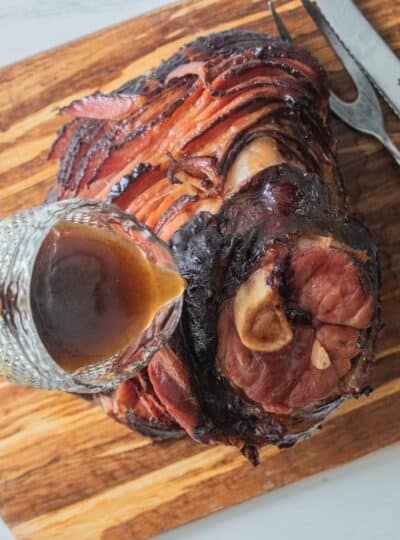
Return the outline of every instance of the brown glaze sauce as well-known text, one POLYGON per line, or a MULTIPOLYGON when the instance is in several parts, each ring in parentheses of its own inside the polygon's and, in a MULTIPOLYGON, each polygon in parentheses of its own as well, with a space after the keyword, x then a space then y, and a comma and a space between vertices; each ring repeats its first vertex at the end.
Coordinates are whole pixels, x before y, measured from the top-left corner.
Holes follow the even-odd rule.
POLYGON ((31 305, 34 321, 41 340, 54 360, 65 370, 71 372, 90 364, 108 359, 139 337, 149 325, 160 308, 180 295, 185 287, 185 282, 179 274, 159 267, 149 262, 140 249, 128 241, 109 231, 64 221, 54 227, 43 242, 35 262, 31 284, 31 305))

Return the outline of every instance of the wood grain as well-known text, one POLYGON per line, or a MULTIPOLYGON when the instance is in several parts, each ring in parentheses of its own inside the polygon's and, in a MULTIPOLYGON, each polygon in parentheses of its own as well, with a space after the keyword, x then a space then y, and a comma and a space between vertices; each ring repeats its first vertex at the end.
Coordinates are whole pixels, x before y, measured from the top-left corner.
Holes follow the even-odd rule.
MULTIPOLYGON (((289 450, 263 449, 261 466, 253 470, 234 449, 222 447, 203 447, 187 440, 154 445, 104 416, 97 408, 74 396, 32 390, 11 385, 0 379, 0 513, 19 539, 142 539, 328 468, 336 466, 398 441, 400 437, 400 184, 399 170, 381 146, 372 139, 352 131, 333 118, 332 128, 338 139, 338 155, 353 206, 370 228, 379 245, 382 274, 382 329, 377 348, 379 361, 372 375, 375 391, 370 397, 347 402, 317 435, 289 450)), ((56 114, 59 107, 77 97, 99 89, 108 90, 154 66, 175 51, 178 46, 200 34, 235 27, 276 33, 264 0, 199 0, 183 2, 138 18, 0 70, 0 217, 40 202, 55 179, 56 165, 46 161, 47 151, 62 120, 56 114)), ((332 87, 347 98, 354 95, 352 84, 323 38, 296 1, 281 2, 280 11, 297 42, 315 54, 329 71, 332 87)), ((395 51, 400 52, 400 5, 387 0, 358 0, 362 10, 395 51)), ((387 128, 400 145, 400 123, 383 103, 387 128)))

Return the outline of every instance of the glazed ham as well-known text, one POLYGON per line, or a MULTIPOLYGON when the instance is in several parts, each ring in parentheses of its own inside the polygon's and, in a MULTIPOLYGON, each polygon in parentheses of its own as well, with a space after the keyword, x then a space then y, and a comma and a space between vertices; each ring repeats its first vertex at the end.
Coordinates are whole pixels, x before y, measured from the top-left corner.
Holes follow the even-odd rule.
POLYGON ((282 445, 289 445, 316 427, 344 397, 359 393, 365 383, 365 375, 371 359, 370 350, 375 331, 377 292, 375 248, 368 233, 360 224, 333 205, 327 187, 316 177, 287 165, 268 168, 252 177, 237 193, 226 199, 218 214, 203 213, 193 218, 172 237, 171 246, 181 272, 188 282, 182 317, 181 345, 176 350, 191 377, 193 393, 202 412, 191 437, 207 443, 223 442, 237 445, 254 457, 255 448, 267 442, 282 445))
POLYGON ((152 228, 170 246, 181 272, 188 282, 180 325, 169 345, 155 354, 147 367, 109 394, 95 397, 108 414, 144 434, 160 439, 188 434, 197 441, 208 444, 223 443, 237 446, 254 464, 258 461, 258 448, 266 443, 287 446, 315 430, 346 397, 359 394, 365 387, 377 329, 378 287, 376 249, 366 228, 348 215, 327 122, 328 90, 325 72, 313 57, 302 50, 262 34, 237 30, 205 36, 187 45, 151 73, 133 80, 110 94, 97 93, 72 103, 61 111, 70 118, 51 149, 51 156, 60 159, 59 182, 49 195, 49 200, 79 196, 112 202, 152 228))
POLYGON ((74 102, 61 111, 73 119, 61 131, 51 151, 51 157, 61 158, 57 188, 50 194, 54 199, 75 196, 108 200, 129 211, 158 232, 159 236, 168 240, 178 228, 195 214, 206 209, 216 213, 224 198, 239 187, 241 182, 253 173, 274 164, 288 162, 322 176, 332 189, 332 196, 339 199, 341 191, 335 166, 330 137, 326 127, 328 93, 325 74, 316 61, 305 52, 261 34, 237 31, 231 31, 199 39, 188 45, 150 74, 131 81, 109 95, 98 93, 74 102))

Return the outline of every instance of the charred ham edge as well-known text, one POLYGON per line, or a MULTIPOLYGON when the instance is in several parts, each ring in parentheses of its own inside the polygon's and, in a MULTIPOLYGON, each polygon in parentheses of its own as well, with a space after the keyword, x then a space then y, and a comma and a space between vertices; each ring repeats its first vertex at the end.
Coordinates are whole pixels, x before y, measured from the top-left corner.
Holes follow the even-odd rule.
POLYGON ((85 124, 86 122, 85 118, 77 118, 64 125, 60 130, 56 139, 53 143, 51 147, 48 155, 49 159, 60 159, 64 154, 70 141, 75 133, 76 133, 79 126, 85 124))
POLYGON ((60 110, 60 114, 65 114, 73 118, 80 118, 78 117, 114 120, 120 120, 132 114, 140 109, 146 102, 145 96, 137 95, 127 95, 121 94, 115 95, 108 95, 97 92, 94 94, 74 101, 60 110))
POLYGON ((169 414, 156 395, 148 375, 147 370, 143 370, 134 377, 119 384, 117 388, 108 394, 89 395, 93 400, 101 406, 106 413, 108 415, 117 421, 135 430, 144 436, 150 437, 156 440, 163 440, 181 437, 186 433, 169 414))
POLYGON ((158 398, 168 412, 175 421, 188 432, 193 432, 198 425, 200 412, 197 401, 192 393, 189 377, 184 365, 177 355, 169 347, 165 347, 152 358, 148 367, 148 373, 155 392, 158 398))
POLYGON ((191 392, 198 402, 202 415, 196 429, 189 433, 193 438, 209 443, 222 442, 253 449, 264 444, 289 445, 317 428, 345 397, 360 390, 364 382, 363 377, 372 358, 371 351, 377 328, 377 268, 375 248, 367 231, 358 223, 332 207, 326 186, 316 177, 289 166, 270 167, 254 176, 238 192, 227 199, 217 215, 199 214, 173 236, 171 245, 181 272, 189 283, 184 302, 181 336, 185 354, 179 356, 191 381, 191 392), (285 344, 276 342, 274 333, 264 336, 274 350, 267 351, 239 333, 243 319, 235 315, 235 302, 242 303, 242 310, 251 312, 252 290, 264 285, 264 290, 255 296, 256 312, 272 306, 280 312, 276 319, 290 328, 285 344), (308 315, 296 322, 285 316, 287 304, 308 315), (331 292, 324 296, 321 277, 331 292), (311 269, 308 275, 304 272, 305 265, 311 269), (247 294, 238 298, 247 287, 247 294))

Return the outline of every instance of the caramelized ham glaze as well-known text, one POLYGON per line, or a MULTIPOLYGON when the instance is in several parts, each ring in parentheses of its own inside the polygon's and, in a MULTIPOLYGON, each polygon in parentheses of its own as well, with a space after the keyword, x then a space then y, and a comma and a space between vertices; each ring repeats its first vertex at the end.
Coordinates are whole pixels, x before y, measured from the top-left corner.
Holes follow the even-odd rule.
POLYGON ((346 396, 360 392, 364 386, 367 367, 371 360, 371 347, 376 331, 377 282, 376 251, 368 232, 359 223, 333 206, 326 186, 317 177, 286 165, 269 168, 257 174, 234 195, 227 199, 217 215, 199 214, 172 237, 172 249, 181 271, 188 283, 183 311, 180 355, 192 380, 192 391, 199 404, 202 416, 191 436, 203 442, 223 442, 244 448, 257 447, 267 442, 282 445, 291 444, 317 426, 346 396))
POLYGON ((325 72, 313 57, 303 50, 260 33, 232 30, 200 38, 184 47, 156 69, 109 94, 97 93, 76 101, 61 111, 71 118, 52 147, 51 156, 60 159, 58 182, 48 200, 76 196, 111 201, 151 227, 164 240, 169 242, 187 285, 181 323, 168 347, 155 354, 148 367, 108 395, 95 398, 110 415, 142 433, 160 439, 188 433, 193 439, 208 444, 223 443, 238 446, 254 464, 258 459, 258 447, 268 443, 286 447, 317 428, 345 398, 363 391, 377 328, 378 284, 376 249, 366 229, 348 215, 328 125, 328 90, 325 72))

